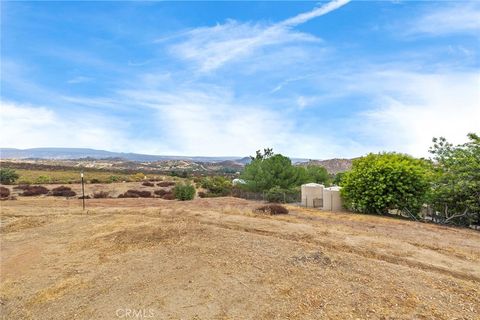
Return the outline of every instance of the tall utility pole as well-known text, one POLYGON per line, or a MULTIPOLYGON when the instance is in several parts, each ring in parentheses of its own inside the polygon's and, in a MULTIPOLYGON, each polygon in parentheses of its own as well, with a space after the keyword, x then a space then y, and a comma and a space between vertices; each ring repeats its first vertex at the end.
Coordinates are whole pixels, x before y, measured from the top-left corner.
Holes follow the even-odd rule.
POLYGON ((85 200, 84 183, 84 175, 83 170, 80 175, 81 175, 81 179, 82 191, 82 198, 83 210, 85 210, 85 200))

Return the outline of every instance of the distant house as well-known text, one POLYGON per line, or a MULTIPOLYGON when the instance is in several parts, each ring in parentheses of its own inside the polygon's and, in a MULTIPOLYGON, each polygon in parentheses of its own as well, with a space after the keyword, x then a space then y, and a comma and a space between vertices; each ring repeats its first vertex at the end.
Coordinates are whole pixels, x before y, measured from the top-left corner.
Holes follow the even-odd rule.
POLYGON ((246 184, 246 183, 243 179, 239 179, 237 178, 232 180, 232 185, 234 186, 240 184, 246 184))

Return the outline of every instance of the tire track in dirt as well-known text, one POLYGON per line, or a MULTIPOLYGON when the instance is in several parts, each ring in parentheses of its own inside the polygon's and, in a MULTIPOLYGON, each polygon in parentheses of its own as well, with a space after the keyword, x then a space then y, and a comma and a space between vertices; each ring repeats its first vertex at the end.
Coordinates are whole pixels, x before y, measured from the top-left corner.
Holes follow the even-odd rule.
MULTIPOLYGON (((338 244, 318 239, 311 234, 285 233, 237 224, 223 220, 220 222, 209 221, 208 219, 218 220, 211 216, 206 215, 199 216, 195 215, 196 211, 184 211, 186 215, 202 224, 211 225, 221 228, 251 233, 289 241, 302 242, 321 246, 335 251, 348 253, 363 257, 398 265, 421 269, 427 271, 434 271, 441 274, 451 276, 461 280, 474 281, 480 284, 480 277, 472 274, 466 274, 461 272, 422 262, 403 258, 396 256, 361 248, 344 243, 338 244)), ((87 212, 86 213, 78 212, 51 214, 41 214, 35 216, 37 217, 70 216, 89 216, 108 214, 105 212, 87 212)), ((314 221, 323 219, 302 214, 292 214, 296 219, 303 220, 314 221)), ((162 216, 154 213, 142 213, 142 215, 154 218, 165 218, 171 215, 167 214, 162 216)), ((3 214, 4 217, 31 217, 31 215, 13 214, 3 214)), ((127 212, 118 212, 114 214, 131 215, 138 215, 138 214, 127 212)), ((286 223, 294 223, 281 220, 274 219, 271 221, 286 223)))
POLYGON ((461 280, 474 281, 480 284, 480 277, 471 274, 467 274, 418 261, 414 261, 407 259, 403 259, 399 257, 376 252, 372 250, 363 250, 353 246, 344 243, 340 245, 325 241, 315 239, 313 235, 308 235, 288 234, 257 228, 233 224, 222 223, 206 221, 201 221, 202 224, 212 225, 220 228, 256 234, 294 242, 304 242, 324 247, 334 251, 352 254, 366 258, 372 259, 398 265, 421 269, 427 271, 433 271, 445 275, 451 276, 461 280))

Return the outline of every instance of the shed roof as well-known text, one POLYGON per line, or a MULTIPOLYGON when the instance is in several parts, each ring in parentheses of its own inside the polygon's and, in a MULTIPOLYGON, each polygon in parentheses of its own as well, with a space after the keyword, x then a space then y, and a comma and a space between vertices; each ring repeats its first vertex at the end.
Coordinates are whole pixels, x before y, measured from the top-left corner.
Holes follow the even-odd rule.
POLYGON ((315 183, 306 183, 308 184, 304 184, 301 186, 312 187, 324 187, 324 185, 315 183))

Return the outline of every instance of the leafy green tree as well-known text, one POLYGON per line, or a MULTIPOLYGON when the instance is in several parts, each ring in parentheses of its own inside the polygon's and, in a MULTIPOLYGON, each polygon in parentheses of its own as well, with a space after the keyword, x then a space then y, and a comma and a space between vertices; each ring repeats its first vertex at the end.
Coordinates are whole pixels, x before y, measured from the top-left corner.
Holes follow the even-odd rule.
POLYGON ((256 151, 256 155, 254 156, 250 156, 250 158, 252 161, 257 160, 264 160, 274 155, 273 150, 272 148, 265 148, 263 153, 259 150, 256 151))
POLYGON ((279 187, 285 189, 301 184, 305 178, 304 174, 297 167, 293 166, 290 159, 280 154, 271 155, 271 149, 266 149, 265 155, 258 152, 256 157, 252 157, 251 163, 247 164, 241 175, 241 178, 246 181, 246 188, 256 192, 269 190, 274 187, 279 187))
POLYGON ((196 191, 194 186, 189 184, 178 184, 174 187, 173 192, 175 198, 182 201, 195 199, 194 198, 196 191))
POLYGON ((434 144, 429 150, 433 157, 434 169, 433 184, 430 202, 434 211, 439 214, 442 222, 462 224, 467 225, 476 220, 480 224, 480 137, 476 134, 472 133, 468 135, 469 141, 464 144, 454 146, 442 137, 433 139, 434 144))
POLYGON ((333 184, 339 186, 343 185, 342 184, 342 180, 345 174, 345 172, 340 172, 336 173, 333 177, 332 185, 333 184))
POLYGON ((379 154, 368 154, 367 156, 354 160, 351 171, 346 172, 342 180, 343 186, 341 190, 346 206, 355 211, 367 213, 385 214, 392 209, 397 209, 407 211, 414 215, 418 215, 420 207, 424 204, 429 186, 429 163, 423 160, 416 159, 407 155, 395 153, 383 153, 379 154))
POLYGON ((312 182, 316 183, 323 184, 326 186, 330 186, 330 177, 326 169, 327 168, 325 168, 321 166, 316 166, 310 165, 306 167, 306 172, 307 178, 305 182, 312 182))
POLYGON ((16 171, 10 168, 0 168, 0 183, 8 185, 9 184, 13 184, 19 177, 19 176, 16 172, 16 171))

